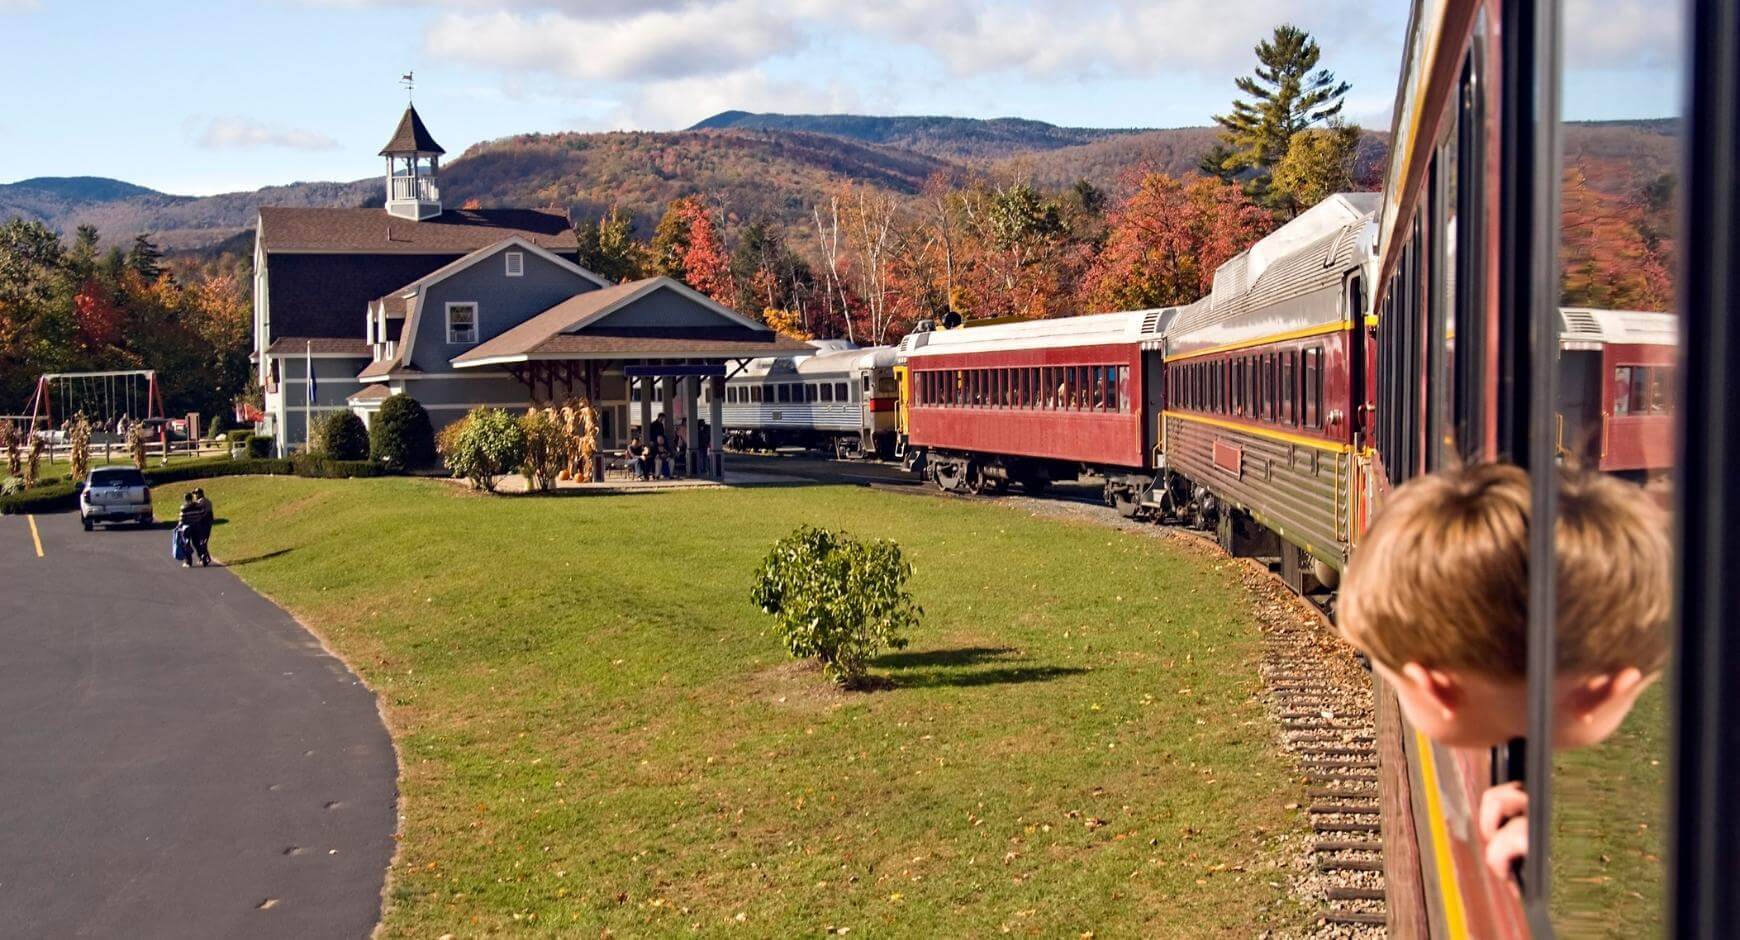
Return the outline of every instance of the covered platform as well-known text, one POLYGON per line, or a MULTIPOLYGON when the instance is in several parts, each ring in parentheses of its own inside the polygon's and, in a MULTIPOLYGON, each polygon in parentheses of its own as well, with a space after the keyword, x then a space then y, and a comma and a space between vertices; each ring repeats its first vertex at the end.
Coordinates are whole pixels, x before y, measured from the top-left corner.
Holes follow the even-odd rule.
MULTIPOLYGON (((600 411, 606 449, 629 440, 628 427, 637 425, 643 435, 661 418, 673 466, 685 468, 687 476, 724 480, 722 394, 726 377, 752 359, 813 351, 811 344, 786 338, 672 279, 661 276, 577 294, 450 360, 454 370, 504 370, 528 389, 533 407, 541 407, 584 395, 600 411), (705 421, 700 414, 703 404, 709 409, 705 421)), ((594 457, 591 482, 605 484, 606 456, 594 457)))

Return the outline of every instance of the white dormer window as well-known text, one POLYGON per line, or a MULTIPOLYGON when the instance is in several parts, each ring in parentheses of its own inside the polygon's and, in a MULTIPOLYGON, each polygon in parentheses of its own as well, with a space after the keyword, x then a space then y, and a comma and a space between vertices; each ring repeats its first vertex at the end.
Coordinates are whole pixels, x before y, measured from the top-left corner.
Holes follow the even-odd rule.
POLYGON ((477 304, 473 302, 450 302, 446 304, 447 327, 447 343, 457 345, 468 345, 477 343, 477 304))
POLYGON ((505 253, 505 272, 507 277, 519 277, 524 275, 524 253, 515 251, 505 253))

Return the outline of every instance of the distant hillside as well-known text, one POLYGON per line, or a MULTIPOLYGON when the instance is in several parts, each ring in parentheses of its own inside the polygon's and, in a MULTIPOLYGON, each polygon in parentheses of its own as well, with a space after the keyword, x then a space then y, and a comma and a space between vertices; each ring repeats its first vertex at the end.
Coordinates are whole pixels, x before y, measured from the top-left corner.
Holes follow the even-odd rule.
POLYGON ((1062 127, 1040 121, 1016 118, 978 119, 938 116, 797 115, 727 111, 701 121, 688 130, 737 129, 813 133, 896 147, 949 160, 995 159, 1018 153, 1066 148, 1106 138, 1139 133, 1142 129, 1114 129, 1062 127))
POLYGON ((931 175, 960 173, 960 166, 915 152, 808 133, 734 130, 657 133, 640 132, 532 134, 475 145, 443 172, 443 197, 480 200, 485 206, 569 206, 578 218, 596 216, 614 205, 638 215, 642 232, 649 232, 669 200, 692 193, 706 194, 738 220, 764 216, 797 227, 804 225, 818 196, 843 182, 854 181, 901 193, 916 193, 931 175))
MULTIPOLYGON (((1116 193, 1131 169, 1150 168, 1178 175, 1190 174, 1217 136, 1214 128, 1118 130, 1058 127, 1038 121, 836 115, 779 115, 724 112, 687 131, 530 134, 479 143, 443 167, 442 190, 449 205, 569 207, 578 218, 593 217, 616 205, 635 213, 645 235, 671 198, 704 193, 737 222, 765 216, 794 233, 807 232, 815 200, 845 180, 901 193, 916 193, 933 174, 957 180, 979 171, 1030 179, 1047 188, 1063 188, 1082 178, 1116 193)), ((0 219, 23 215, 68 233, 81 223, 95 224, 111 244, 148 231, 167 249, 207 248, 251 229, 258 206, 378 206, 382 182, 374 177, 347 183, 309 182, 200 198, 164 194, 113 179, 40 178, 0 186, 0 219)), ((1677 121, 1573 123, 1564 134, 1567 158, 1584 169, 1596 190, 1628 195, 1678 168, 1677 121)), ((1380 180, 1386 157, 1386 134, 1367 133, 1360 155, 1361 178, 1380 180)))

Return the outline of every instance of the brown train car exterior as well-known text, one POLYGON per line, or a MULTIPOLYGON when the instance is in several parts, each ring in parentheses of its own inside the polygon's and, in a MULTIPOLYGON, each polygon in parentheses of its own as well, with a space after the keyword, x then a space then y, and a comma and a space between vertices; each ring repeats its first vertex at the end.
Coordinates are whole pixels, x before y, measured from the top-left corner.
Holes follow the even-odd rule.
POLYGON ((1217 270, 1213 294, 1180 312, 1166 339, 1167 406, 1159 416, 1164 461, 1163 489, 1169 510, 1202 526, 1213 525, 1227 550, 1240 554, 1252 539, 1268 542, 1300 571, 1308 558, 1318 579, 1331 583, 1344 565, 1352 540, 1351 505, 1356 487, 1354 396, 1357 360, 1364 354, 1356 328, 1363 318, 1362 272, 1368 261, 1375 193, 1333 195, 1217 270))

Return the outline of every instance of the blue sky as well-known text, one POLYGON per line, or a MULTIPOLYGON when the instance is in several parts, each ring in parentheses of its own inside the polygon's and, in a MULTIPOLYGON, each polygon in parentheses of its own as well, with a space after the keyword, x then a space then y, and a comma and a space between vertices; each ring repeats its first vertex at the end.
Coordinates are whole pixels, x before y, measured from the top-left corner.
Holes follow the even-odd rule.
MULTIPOLYGON (((147 4, 106 0, 0 0, 0 88, 0 182, 41 175, 108 175, 171 192, 205 194, 301 180, 359 178, 380 171, 377 155, 406 100, 397 76, 415 69, 419 111, 452 157, 474 142, 525 131, 681 128, 725 108, 765 111, 1027 117, 1076 126, 1175 126, 1207 124, 1233 97, 1233 79, 1251 68, 1251 46, 1278 22, 1295 21, 1320 37, 1325 63, 1354 85, 1347 114, 1364 125, 1386 127, 1408 7, 1396 0, 925 0, 161 0, 147 4)), ((1678 38, 1673 5, 1643 0, 1568 0, 1570 76, 1566 115, 1577 118, 1661 117, 1676 110, 1678 38)))

